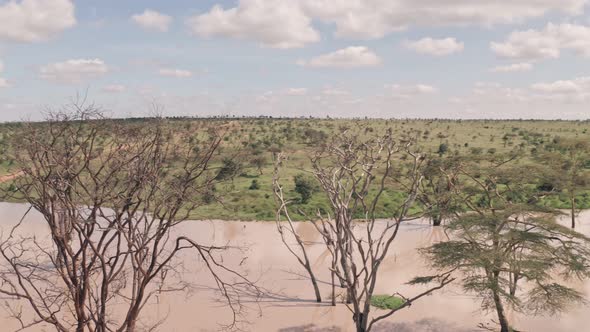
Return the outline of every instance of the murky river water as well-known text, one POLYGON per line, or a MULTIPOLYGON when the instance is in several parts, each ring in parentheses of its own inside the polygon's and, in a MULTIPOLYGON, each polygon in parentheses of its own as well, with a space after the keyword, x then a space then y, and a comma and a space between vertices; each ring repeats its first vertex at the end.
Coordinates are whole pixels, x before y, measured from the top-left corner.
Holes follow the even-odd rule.
MULTIPOLYGON (((328 304, 330 294, 328 265, 330 260, 327 252, 319 245, 310 244, 309 253, 321 283, 322 295, 327 303, 315 304, 313 291, 303 270, 283 245, 273 222, 192 221, 184 224, 179 231, 203 244, 231 245, 246 247, 244 252, 230 251, 224 257, 224 262, 248 274, 249 278, 272 294, 255 301, 247 296, 243 298, 247 310, 244 318, 250 323, 241 327, 251 331, 278 331, 287 332, 320 331, 354 331, 350 313, 343 304, 333 307, 328 304)), ((216 331, 220 329, 220 325, 231 321, 231 312, 223 302, 219 302, 218 294, 212 289, 213 281, 207 272, 193 256, 186 253, 182 256, 185 269, 181 277, 192 284, 192 291, 185 293, 169 293, 158 296, 143 313, 147 323, 167 318, 158 331, 216 331)), ((375 331, 427 331, 431 332, 476 331, 477 324, 487 322, 493 317, 480 312, 478 299, 463 293, 457 285, 452 285, 416 302, 411 307, 397 313, 378 326, 375 331)), ((391 294, 397 292, 410 296, 419 292, 417 288, 403 285, 413 277, 425 273, 424 260, 417 254, 416 249, 438 241, 446 236, 440 231, 418 221, 404 225, 390 252, 389 258, 382 267, 376 294, 391 294)), ((575 307, 558 317, 523 317, 512 315, 513 325, 522 331, 569 331, 573 332, 590 330, 590 306, 575 307)), ((22 204, 0 203, 0 225, 4 231, 19 220, 27 207, 22 204)), ((26 219, 20 231, 46 235, 47 230, 38 214, 32 213, 26 219)), ((308 242, 321 241, 310 223, 298 223, 298 231, 308 242)), ((0 309, 0 331, 11 331, 19 326, 14 321, 8 318, 8 314, 0 309)), ((590 236, 590 211, 585 211, 579 217, 579 231, 590 236)), ((590 298, 590 282, 579 282, 574 285, 590 298)), ((29 331, 52 331, 39 326, 29 331)))

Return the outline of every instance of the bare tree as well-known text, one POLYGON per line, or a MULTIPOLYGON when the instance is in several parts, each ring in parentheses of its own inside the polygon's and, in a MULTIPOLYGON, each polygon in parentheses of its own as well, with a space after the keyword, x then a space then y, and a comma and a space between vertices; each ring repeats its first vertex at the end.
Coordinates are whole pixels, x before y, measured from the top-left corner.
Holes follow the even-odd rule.
POLYGON ((415 296, 405 297, 402 305, 381 315, 371 317, 371 300, 377 283, 379 270, 399 232, 400 227, 410 216, 411 209, 415 203, 422 177, 420 173, 424 158, 412 150, 413 140, 395 139, 389 130, 385 135, 363 140, 353 132, 345 131, 335 136, 311 157, 312 171, 328 199, 332 213, 318 213, 318 220, 313 221, 337 263, 332 265, 331 270, 347 291, 347 305, 353 315, 353 320, 358 332, 369 332, 374 324, 398 311, 411 305, 414 301, 443 287, 453 280, 449 273, 417 280, 413 282, 426 282, 437 281, 436 285, 415 296), (377 214, 380 208, 379 203, 386 188, 394 183, 394 177, 404 177, 410 184, 407 189, 403 189, 405 198, 393 211, 391 219, 378 221, 377 214))
MULTIPOLYGON (((0 244, 0 253, 6 263, 0 274, 2 282, 0 293, 25 301, 35 317, 26 322, 15 301, 11 307, 13 316, 20 321, 23 329, 42 323, 51 325, 58 331, 110 331, 131 332, 140 329, 142 309, 156 293, 182 289, 183 284, 169 281, 178 263, 175 259, 180 251, 192 248, 207 267, 233 313, 233 326, 239 319, 242 307, 239 301, 239 288, 252 285, 244 276, 224 265, 221 255, 228 248, 202 245, 185 236, 175 234, 174 230, 201 204, 203 193, 210 193, 219 172, 212 166, 213 155, 222 141, 222 135, 214 130, 201 128, 199 142, 190 144, 188 135, 180 134, 173 135, 165 119, 155 119, 136 124, 106 119, 94 108, 74 105, 74 110, 52 114, 46 123, 26 123, 14 140, 15 160, 24 174, 15 181, 18 195, 40 213, 49 229, 47 241, 38 236, 18 236, 18 224, 0 244)), ((157 328, 156 324, 146 330, 157 328)))
POLYGON ((281 237, 282 242, 289 251, 297 260, 301 266, 305 269, 309 276, 312 284, 317 302, 322 302, 322 299, 318 284, 317 279, 312 268, 308 253, 304 242, 300 235, 296 231, 294 222, 289 212, 289 202, 284 195, 283 188, 279 182, 279 168, 281 165, 284 157, 280 152, 276 157, 274 174, 273 179, 273 188, 274 194, 279 206, 276 216, 276 222, 277 230, 281 237), (294 239, 296 248, 294 248, 292 242, 294 239))

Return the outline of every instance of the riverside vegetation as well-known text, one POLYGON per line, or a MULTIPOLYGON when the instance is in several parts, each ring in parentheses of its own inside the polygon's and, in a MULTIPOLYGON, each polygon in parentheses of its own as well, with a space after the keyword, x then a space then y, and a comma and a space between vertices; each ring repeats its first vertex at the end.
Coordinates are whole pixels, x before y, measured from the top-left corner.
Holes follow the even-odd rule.
POLYGON ((295 221, 311 221, 330 257, 331 305, 347 305, 357 332, 367 332, 384 320, 453 282, 462 284, 464 291, 480 297, 483 310, 495 312, 498 325, 491 328, 506 332, 514 329, 505 311, 509 309, 533 315, 558 313, 585 300, 582 294, 566 284, 571 278, 584 279, 590 276, 590 239, 576 231, 576 215, 581 209, 590 208, 590 124, 586 121, 493 121, 326 119, 104 119, 97 110, 77 106, 71 113, 56 113, 45 123, 5 123, 0 129, 3 174, 9 175, 2 184, 5 200, 29 203, 43 215, 49 226, 53 251, 47 251, 37 238, 16 238, 18 225, 1 240, 0 251, 8 266, 1 273, 4 295, 25 300, 36 314, 32 322, 23 322, 18 310, 10 312, 25 328, 45 322, 59 331, 136 331, 143 307, 153 295, 165 289, 166 274, 174 272, 176 254, 191 250, 202 259, 234 316, 234 324, 240 316, 242 291, 264 297, 264 291, 237 270, 224 264, 223 253, 231 247, 205 245, 172 231, 187 220, 214 219, 275 221, 281 240, 308 274, 317 302, 324 301, 316 281, 317 267, 309 263, 307 244, 294 229, 295 221), (430 275, 408 276, 408 283, 418 286, 413 294, 378 295, 379 272, 404 222, 423 217, 446 229, 449 239, 421 250, 432 266, 430 275), (111 302, 127 302, 123 316, 115 318, 110 313, 111 302), (564 209, 571 215, 570 223, 561 226, 556 220, 564 209), (68 292, 53 292, 56 277, 68 292), (42 269, 48 263, 56 269, 42 269), (374 305, 386 311, 376 313, 374 305), (338 300, 337 289, 344 293, 338 300))

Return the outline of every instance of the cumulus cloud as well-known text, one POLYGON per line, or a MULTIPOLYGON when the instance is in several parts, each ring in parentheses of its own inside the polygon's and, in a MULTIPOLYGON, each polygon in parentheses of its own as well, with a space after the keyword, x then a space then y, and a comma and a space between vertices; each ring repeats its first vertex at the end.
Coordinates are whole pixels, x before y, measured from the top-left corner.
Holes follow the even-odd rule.
POLYGON ((163 68, 159 70, 159 74, 162 76, 180 78, 189 78, 193 76, 193 74, 191 71, 179 69, 165 68, 163 68))
POLYGON ((519 72, 524 72, 529 71, 533 69, 533 65, 530 63, 514 63, 514 64, 499 66, 493 67, 495 68, 490 69, 491 72, 498 73, 519 72))
POLYGON ((337 37, 361 39, 370 39, 381 38, 390 33, 412 27, 466 26, 470 25, 487 26, 499 24, 521 23, 528 19, 538 18, 553 12, 571 15, 583 14, 584 6, 589 0, 535 0, 489 1, 457 0, 452 1, 426 0, 422 1, 408 0, 239 0, 235 7, 226 8, 216 5, 207 12, 190 18, 187 23, 192 32, 201 37, 221 36, 225 37, 254 40, 268 47, 283 48, 294 48, 318 41, 321 37, 311 24, 315 21, 335 25, 337 37))
POLYGON ((203 37, 222 37, 254 40, 267 47, 283 49, 298 48, 320 40, 320 35, 311 25, 312 19, 304 13, 302 9, 296 1, 256 0, 240 0, 237 7, 225 9, 218 5, 214 6, 209 12, 191 17, 187 22, 189 29, 196 35, 203 37))
POLYGON ((158 12, 150 9, 146 9, 143 13, 134 15, 131 18, 132 21, 139 26, 147 30, 152 30, 161 32, 165 32, 169 30, 169 26, 172 21, 172 17, 158 12))
POLYGON ((103 92, 108 93, 121 93, 126 91, 126 87, 123 85, 114 84, 112 85, 108 85, 103 87, 102 90, 103 92))
POLYGON ((557 24, 549 23, 544 29, 540 30, 529 29, 529 30, 512 32, 504 42, 492 42, 490 45, 491 49, 500 57, 521 59, 536 60, 551 58, 559 58, 562 50, 570 50, 582 56, 590 56, 590 27, 581 25, 571 24, 557 24))
POLYGON ((513 118, 517 116, 525 118, 554 118, 558 117, 569 118, 587 118, 587 110, 590 100, 590 77, 578 77, 573 79, 548 82, 541 82, 532 84, 528 87, 509 87, 498 83, 484 82, 475 83, 470 95, 464 96, 458 104, 476 106, 476 109, 495 110, 496 114, 491 113, 487 114, 480 113, 479 117, 495 117, 513 118), (559 112, 555 112, 555 107, 559 107, 559 112), (500 108, 496 107, 498 104, 504 105, 500 108))
POLYGON ((454 38, 434 39, 429 37, 414 41, 407 41, 404 43, 405 47, 418 53, 427 55, 440 56, 444 56, 463 51, 464 49, 464 42, 459 42, 454 38))
POLYGON ((580 96, 588 96, 590 93, 590 77, 579 77, 571 80, 560 80, 552 82, 547 83, 545 82, 533 84, 531 87, 535 91, 552 94, 557 94, 561 95, 566 94, 576 94, 580 96))
POLYGON ((41 67, 39 71, 40 78, 60 83, 77 84, 92 79, 100 77, 109 72, 109 68, 102 59, 71 59, 66 61, 49 64, 41 67))
POLYGON ((404 99, 409 99, 416 96, 422 95, 433 94, 438 92, 437 88, 426 84, 406 85, 395 84, 391 85, 386 85, 385 88, 387 90, 391 93, 391 95, 397 98, 404 99))
POLYGON ((76 23, 74 4, 69 0, 28 0, 16 1, 12 0, 0 5, 0 40, 22 42, 36 42, 49 40, 64 30, 73 27, 76 23))
POLYGON ((348 91, 340 88, 330 87, 326 87, 321 90, 321 94, 327 96, 343 96, 348 95, 351 93, 348 91))
POLYGON ((304 10, 309 16, 324 22, 336 24, 336 36, 354 38, 380 38, 392 32, 402 30, 412 26, 424 26, 428 27, 478 25, 488 26, 496 24, 503 24, 520 23, 527 19, 541 17, 550 12, 559 12, 573 15, 582 13, 587 0, 530 0, 490 1, 457 0, 451 1, 429 0, 421 1, 407 0, 299 0, 304 10))
POLYGON ((308 90, 307 88, 290 88, 286 90, 285 93, 286 94, 290 96, 303 96, 307 94, 308 90))
POLYGON ((338 68, 374 67, 380 65, 382 62, 381 58, 365 46, 352 46, 338 50, 334 52, 318 56, 306 61, 307 60, 302 60, 298 61, 298 64, 306 67, 325 68, 329 67, 338 68))

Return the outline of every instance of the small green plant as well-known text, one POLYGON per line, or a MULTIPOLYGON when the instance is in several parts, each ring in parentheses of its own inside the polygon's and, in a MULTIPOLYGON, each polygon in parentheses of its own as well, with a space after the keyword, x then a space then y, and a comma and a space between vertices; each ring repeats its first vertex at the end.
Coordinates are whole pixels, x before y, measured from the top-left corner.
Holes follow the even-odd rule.
POLYGON ((254 179, 254 181, 253 179, 249 188, 249 190, 256 190, 260 189, 260 187, 258 181, 259 180, 254 179))
POLYGON ((406 301, 400 297, 396 296, 384 295, 375 295, 371 297, 371 305, 380 309, 389 310, 394 310, 400 308, 406 301))

